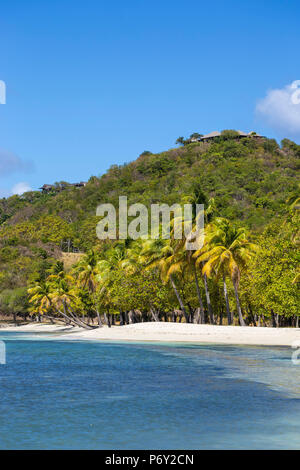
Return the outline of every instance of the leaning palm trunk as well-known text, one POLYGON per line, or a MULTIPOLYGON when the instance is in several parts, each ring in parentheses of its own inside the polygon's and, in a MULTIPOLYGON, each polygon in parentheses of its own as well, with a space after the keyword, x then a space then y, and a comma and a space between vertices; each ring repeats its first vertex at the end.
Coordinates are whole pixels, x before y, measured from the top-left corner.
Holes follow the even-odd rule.
POLYGON ((48 315, 45 315, 44 313, 44 317, 50 320, 50 323, 52 324, 56 323, 54 321, 54 319, 52 316, 48 315))
POLYGON ((66 314, 60 310, 59 309, 57 310, 60 315, 67 320, 69 325, 78 326, 82 326, 80 325, 76 322, 76 321, 71 318, 66 314))
POLYGON ((234 286, 234 288, 236 300, 237 307, 238 313, 240 324, 242 326, 246 326, 246 325, 243 318, 241 310, 239 298, 238 291, 237 283, 235 282, 233 282, 234 286))
POLYGON ((231 325, 233 322, 232 316, 230 310, 228 295, 226 281, 224 273, 223 275, 223 283, 224 293, 226 304, 227 315, 228 321, 228 325, 231 325))
POLYGON ((82 328, 88 329, 92 329, 94 328, 89 325, 88 325, 73 314, 73 312, 66 308, 65 302, 63 302, 63 312, 59 311, 64 317, 72 321, 77 326, 84 327, 82 328))
POLYGON ((77 324, 87 329, 93 329, 96 327, 94 327, 89 324, 84 320, 80 319, 72 310, 68 309, 67 310, 68 312, 72 317, 77 324))
POLYGON ((180 305, 182 311, 185 317, 187 324, 188 322, 189 316, 186 311, 182 300, 180 296, 174 281, 173 277, 170 274, 170 281, 173 288, 176 296, 180 305))
POLYGON ((205 323, 205 319, 204 308, 201 296, 201 294, 199 286, 198 278, 196 268, 194 265, 194 271, 195 281, 197 293, 200 309, 200 321, 203 325, 205 323))

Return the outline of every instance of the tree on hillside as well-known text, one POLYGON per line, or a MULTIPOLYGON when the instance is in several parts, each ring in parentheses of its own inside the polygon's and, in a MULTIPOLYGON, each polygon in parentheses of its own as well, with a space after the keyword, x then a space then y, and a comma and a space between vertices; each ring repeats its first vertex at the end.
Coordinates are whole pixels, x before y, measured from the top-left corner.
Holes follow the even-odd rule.
POLYGON ((177 139, 175 143, 181 145, 185 145, 186 142, 183 136, 182 136, 178 138, 177 139))
POLYGON ((203 134, 200 134, 196 132, 192 134, 191 133, 189 140, 200 140, 201 137, 203 137, 203 134))

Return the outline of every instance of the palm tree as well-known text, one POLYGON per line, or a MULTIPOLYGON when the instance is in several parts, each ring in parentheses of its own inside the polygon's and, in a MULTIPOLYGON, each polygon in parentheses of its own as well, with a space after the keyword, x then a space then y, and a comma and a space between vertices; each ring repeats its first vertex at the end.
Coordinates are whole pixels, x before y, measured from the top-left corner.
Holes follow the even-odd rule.
POLYGON ((233 283, 239 319, 241 326, 245 326, 240 304, 238 290, 241 275, 241 271, 247 264, 257 250, 257 246, 248 240, 245 228, 237 228, 230 224, 228 220, 221 218, 217 218, 209 227, 206 234, 206 241, 204 247, 198 255, 197 262, 205 262, 202 271, 204 275, 211 277, 214 273, 218 278, 221 274, 223 278, 224 293, 226 302, 228 318, 231 324, 231 316, 229 310, 229 305, 225 277, 229 275, 233 283))
MULTIPOLYGON (((134 274, 137 265, 138 249, 138 244, 127 239, 116 242, 113 247, 112 247, 105 252, 102 259, 97 262, 97 272, 96 276, 97 288, 97 302, 104 308, 109 309, 109 305, 111 298, 111 290, 113 290, 114 280, 120 269, 124 272, 124 276, 128 274, 134 274)), ((110 317, 113 324, 113 313, 110 317)), ((100 317, 99 313, 97 308, 98 320, 100 317)), ((110 322, 108 320, 108 326, 110 326, 110 322)), ((122 316, 122 312, 120 312, 120 317, 122 316)), ((106 318, 106 313, 104 315, 106 318)))
MULTIPOLYGON (((205 318, 204 307, 202 299, 201 294, 197 272, 196 262, 192 255, 192 251, 187 248, 187 243, 195 240, 195 239, 199 234, 195 232, 195 227, 192 227, 191 232, 185 237, 184 235, 182 240, 173 240, 174 249, 174 253, 177 259, 177 262, 170 272, 171 275, 173 269, 174 272, 184 272, 189 275, 193 278, 195 282, 200 311, 200 315, 201 323, 205 323, 205 318)), ((184 233, 184 227, 182 227, 182 233, 184 233)), ((172 231, 172 236, 174 233, 174 228, 172 231)))
POLYGON ((296 276, 295 277, 292 282, 292 284, 296 284, 300 283, 300 272, 297 272, 296 276))
MULTIPOLYGON (((57 296, 56 292, 55 287, 62 283, 62 278, 55 279, 55 274, 48 277, 46 282, 37 283, 34 287, 28 289, 29 299, 29 303, 32 303, 34 307, 33 311, 38 313, 40 315, 47 315, 52 320, 52 316, 48 315, 55 309, 59 311, 57 307, 57 296)), ((62 314, 63 318, 65 319, 67 324, 74 323, 66 314, 62 314)))
POLYGON ((118 258, 118 265, 125 273, 130 275, 135 273, 139 269, 140 265, 140 257, 143 246, 141 238, 133 242, 131 242, 124 252, 122 258, 118 258))
POLYGON ((100 316, 97 306, 95 295, 96 289, 98 285, 99 268, 98 267, 98 259, 97 255, 94 250, 90 250, 79 262, 73 270, 73 272, 76 277, 78 282, 78 286, 82 287, 83 289, 87 289, 93 301, 94 308, 97 315, 99 328, 102 324, 100 316))
POLYGON ((149 268, 158 267, 162 281, 165 282, 169 281, 173 289, 182 311, 187 321, 189 317, 176 284, 174 274, 183 273, 184 267, 184 262, 180 258, 174 249, 171 244, 171 240, 167 239, 156 239, 154 240, 148 240, 144 242, 140 258, 141 263, 143 263, 149 268))
POLYGON ((288 198, 286 202, 290 207, 293 210, 299 210, 300 208, 300 184, 298 188, 289 198, 288 198))
POLYGON ((195 283, 196 287, 197 296, 199 304, 200 312, 200 319, 202 324, 206 323, 205 322, 205 315, 203 302, 201 294, 198 276, 197 271, 196 261, 192 254, 193 253, 189 250, 185 250, 185 259, 188 266, 194 278, 195 283))
MULTIPOLYGON (((193 269, 200 309, 203 320, 204 321, 203 303, 201 298, 197 273, 197 269, 199 266, 199 262, 196 262, 195 258, 199 257, 202 252, 202 248, 196 251, 194 255, 190 256, 190 252, 187 248, 187 242, 194 241, 201 238, 204 234, 203 230, 198 231, 197 229, 196 218, 193 219, 194 224, 190 233, 186 236, 184 244, 187 254, 187 261, 192 267, 195 262, 193 269)), ((183 199, 185 201, 191 203, 194 205, 198 204, 207 204, 207 207, 204 211, 204 219, 207 224, 212 217, 216 209, 216 208, 214 199, 209 199, 207 203, 206 202, 206 197, 199 188, 196 188, 193 195, 183 199)), ((205 292, 208 312, 211 324, 214 324, 214 317, 211 303, 210 296, 206 274, 200 271, 202 275, 205 292)), ((200 266, 203 267, 203 260, 200 266)))
POLYGON ((51 275, 58 275, 63 272, 64 272, 64 265, 63 261, 57 260, 50 268, 48 271, 51 275))
POLYGON ((39 315, 43 315, 50 311, 51 307, 51 287, 49 282, 42 282, 37 284, 33 287, 28 289, 28 293, 30 297, 28 302, 34 305, 34 309, 39 315))
MULTIPOLYGON (((202 299, 200 295, 200 291, 197 273, 197 269, 199 266, 199 262, 195 258, 202 252, 202 247, 191 255, 191 251, 187 250, 186 251, 187 263, 193 268, 195 281, 198 297, 201 312, 203 309, 203 304, 202 299)), ((208 287, 207 278, 206 274, 204 274, 200 271, 202 275, 203 279, 204 286, 207 304, 208 313, 209 315, 211 325, 214 323, 214 318, 210 299, 210 295, 208 287)), ((185 242, 185 247, 190 238, 194 235, 192 235, 194 228, 193 228, 192 232, 187 236, 185 242)), ((202 314, 204 320, 204 311, 202 314)))
POLYGON ((76 276, 80 284, 83 288, 87 288, 90 292, 94 292, 96 285, 96 278, 98 274, 97 265, 98 261, 97 256, 94 250, 89 251, 79 262, 74 269, 73 272, 76 276))
MULTIPOLYGON (((198 204, 202 204, 205 206, 204 213, 204 219, 207 224, 216 212, 216 206, 214 198, 207 199, 206 195, 203 192, 201 187, 198 183, 194 183, 192 194, 188 195, 182 197, 182 204, 192 204, 193 208, 192 219, 192 225, 190 233, 186 234, 183 220, 182 223, 181 233, 184 235, 182 240, 173 240, 174 250, 177 256, 181 260, 180 271, 184 267, 185 271, 190 273, 193 277, 195 282, 197 295, 199 303, 201 323, 205 323, 204 305, 202 300, 198 277, 196 260, 192 255, 191 251, 188 247, 188 243, 200 241, 204 235, 204 231, 198 228, 197 219, 202 214, 197 214, 196 208, 198 204)), ((212 324, 214 323, 214 318, 210 298, 206 274, 203 274, 203 280, 209 317, 212 324)), ((171 221, 172 230, 171 234, 174 239, 174 234, 176 218, 171 221)))
POLYGON ((68 280, 74 279, 70 276, 54 281, 51 287, 51 292, 50 296, 52 305, 56 308, 57 312, 70 323, 74 325, 89 329, 93 328, 81 319, 76 314, 73 310, 73 305, 76 306, 76 304, 80 303, 79 298, 78 291, 74 285, 74 281, 70 287, 68 280))

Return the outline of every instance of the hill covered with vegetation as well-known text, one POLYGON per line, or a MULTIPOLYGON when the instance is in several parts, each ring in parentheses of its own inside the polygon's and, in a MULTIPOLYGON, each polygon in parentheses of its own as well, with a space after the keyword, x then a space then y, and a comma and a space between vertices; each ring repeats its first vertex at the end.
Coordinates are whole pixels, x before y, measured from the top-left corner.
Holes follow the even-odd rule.
MULTIPOLYGON (((214 220, 226 219, 237 230, 242 227, 264 250, 265 262, 269 259, 268 269, 272 272, 272 253, 267 251, 271 242, 275 251, 275 238, 279 243, 287 243, 286 251, 294 250, 293 239, 298 222, 298 211, 290 208, 288 201, 296 200, 299 189, 300 146, 286 139, 279 146, 274 139, 238 138, 233 134, 225 134, 211 142, 193 142, 182 140, 182 146, 157 154, 145 151, 133 162, 119 166, 114 165, 102 176, 92 176, 84 188, 67 187, 61 191, 61 183, 48 193, 34 191, 0 200, 0 268, 1 312, 18 309, 22 312, 29 308, 27 290, 38 283, 44 282, 62 256, 62 250, 76 249, 84 253, 95 253, 100 263, 105 256, 100 255, 112 249, 113 242, 100 242, 96 236, 96 207, 101 203, 111 203, 118 207, 118 196, 127 195, 129 204, 140 202, 148 206, 153 203, 176 203, 197 202, 213 208, 213 214, 207 222, 214 224, 214 220), (285 236, 280 232, 285 226, 285 236)), ((206 273, 201 269, 208 260, 203 255, 197 266, 200 276, 206 277, 212 291, 212 299, 216 318, 221 312, 221 268, 216 266, 206 273), (215 274, 216 282, 212 280, 215 274)), ((184 269, 174 274, 185 298, 185 307, 194 312, 199 305, 195 288, 188 275, 186 279, 178 279, 183 275, 184 269)), ((179 297, 171 290, 172 294, 166 291, 151 293, 152 297, 163 298, 161 313, 180 307, 184 310, 184 306, 176 303, 179 297)), ((128 306, 120 306, 117 301, 111 301, 111 312, 126 311, 142 309, 141 305, 131 305, 128 299, 128 306)), ((285 308, 272 308, 280 302, 272 292, 274 306, 262 307, 266 313, 284 314, 285 308)), ((292 283, 297 273, 296 248, 288 276, 292 283)), ((81 305, 79 309, 94 312, 108 309, 99 299, 98 307, 81 305)), ((248 297, 246 309, 258 308, 250 297, 254 295, 254 287, 243 294, 248 297)), ((204 300, 203 312, 209 316, 210 307, 207 301, 207 291, 203 293, 204 300)), ((145 283, 149 284, 154 274, 145 269, 145 283)), ((291 313, 296 314, 296 298, 290 301, 291 313)), ((234 290, 230 295, 229 302, 234 302, 234 290)), ((141 248, 140 259, 142 259, 145 248, 141 248)), ((205 278, 199 289, 205 289, 205 278)), ((250 276, 243 286, 252 282, 250 276)), ((160 311, 158 299, 154 303, 160 311)), ((266 285, 261 285, 262 291, 267 289, 266 285)), ((120 280, 118 271, 114 278, 120 280)), ((278 257, 283 256, 279 248, 278 257)), ((275 285, 274 279, 268 283, 275 285)), ((144 259, 145 267, 149 260, 144 259)), ((124 292, 130 291, 128 285, 124 292)), ((89 287, 82 285, 83 290, 89 287)))

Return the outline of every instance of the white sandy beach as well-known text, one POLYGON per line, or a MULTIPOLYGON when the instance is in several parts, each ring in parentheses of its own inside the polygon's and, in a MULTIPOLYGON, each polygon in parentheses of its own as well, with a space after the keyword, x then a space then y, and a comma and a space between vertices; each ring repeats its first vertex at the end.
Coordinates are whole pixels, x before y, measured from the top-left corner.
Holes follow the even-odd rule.
POLYGON ((78 328, 56 325, 31 324, 23 326, 1 328, 0 331, 15 331, 33 333, 58 333, 57 338, 69 340, 130 341, 149 341, 172 342, 206 343, 278 346, 291 346, 293 342, 298 341, 300 346, 300 328, 277 328, 255 327, 225 326, 221 326, 190 324, 186 324, 159 322, 151 322, 147 323, 140 323, 123 326, 114 326, 110 328, 106 326, 92 330, 85 330, 78 328))

